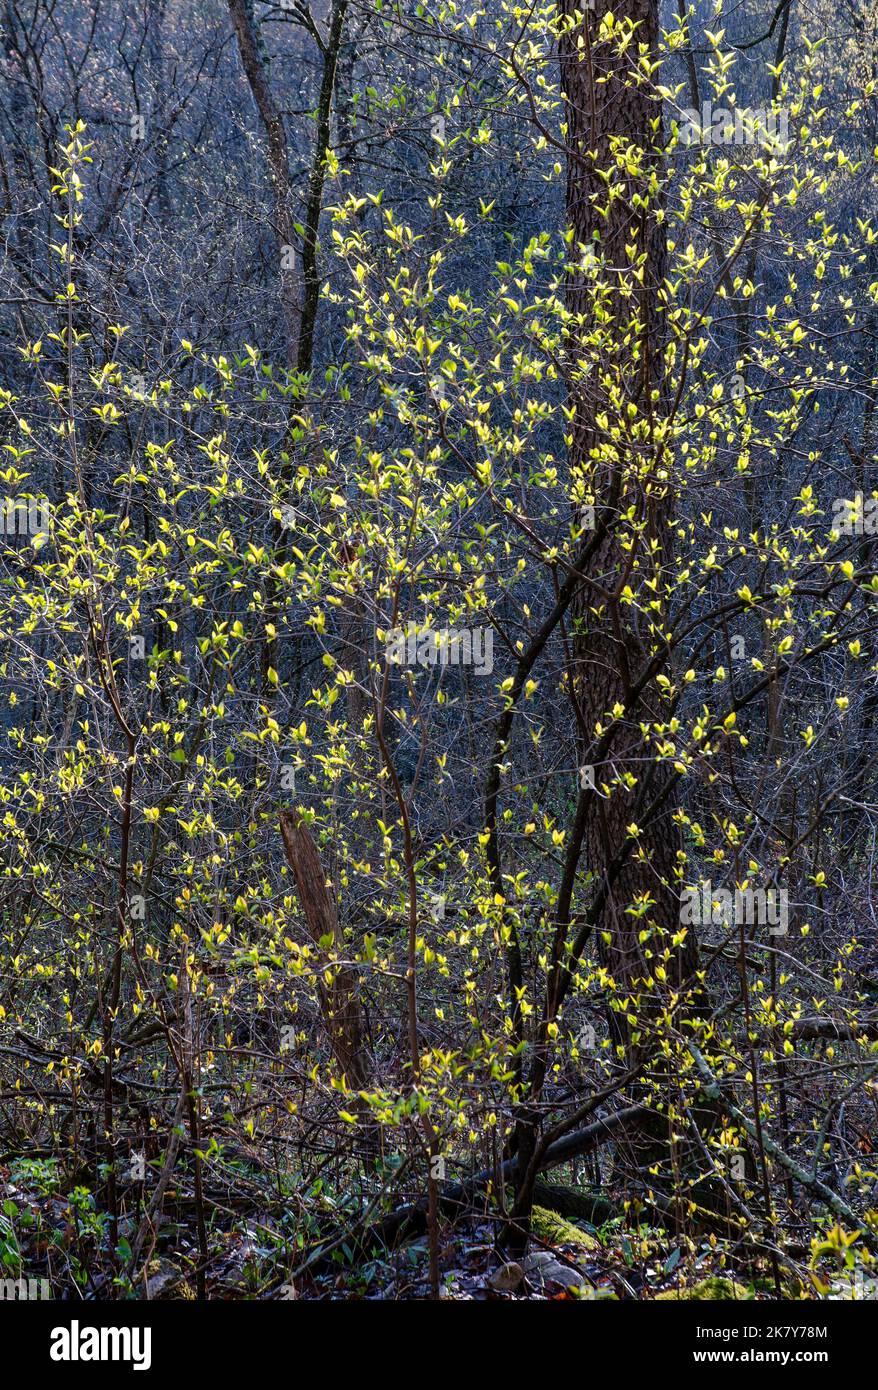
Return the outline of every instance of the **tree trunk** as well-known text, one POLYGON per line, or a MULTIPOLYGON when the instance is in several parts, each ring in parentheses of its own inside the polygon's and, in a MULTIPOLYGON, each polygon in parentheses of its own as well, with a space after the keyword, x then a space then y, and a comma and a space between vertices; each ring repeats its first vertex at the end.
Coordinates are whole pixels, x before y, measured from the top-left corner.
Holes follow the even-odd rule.
MULTIPOLYGON (((584 839, 585 864, 609 890, 602 928, 610 935, 604 961, 622 989, 640 992, 637 982, 652 973, 638 936, 653 923, 663 932, 679 932, 678 852, 683 844, 674 819, 673 771, 658 763, 641 726, 663 718, 652 681, 635 701, 630 691, 656 650, 664 646, 662 609, 652 610, 649 617, 621 600, 621 590, 628 584, 639 601, 661 600, 661 580, 673 503, 664 433, 667 404, 661 354, 665 337, 662 290, 667 258, 661 210, 661 106, 634 74, 638 43, 654 48, 657 31, 657 0, 560 0, 569 26, 560 41, 560 63, 568 129, 567 217, 574 236, 571 259, 580 266, 568 275, 567 304, 575 319, 571 334, 571 393, 575 411, 570 447, 571 463, 597 507, 616 497, 619 516, 591 557, 585 573, 609 594, 605 600, 583 585, 574 601, 574 690, 585 765, 597 724, 609 725, 615 705, 625 706, 605 761, 593 771, 597 786, 626 771, 637 780, 630 792, 617 784, 609 797, 592 796, 584 839), (602 17, 611 8, 617 28, 628 19, 637 25, 635 40, 621 57, 605 42, 594 47, 602 17), (610 883, 608 878, 633 821, 640 827, 639 848, 610 883), (595 362, 583 360, 578 346, 583 336, 602 337, 595 362), (602 331, 592 288, 596 278, 609 284, 600 307, 610 315, 602 331), (642 917, 625 910, 646 899, 652 902, 642 917), (597 259, 597 276, 590 270, 584 247, 597 259), (657 592, 646 590, 645 581, 659 579, 657 592)), ((686 978, 696 966, 696 943, 693 936, 675 954, 677 978, 686 978)))
POLYGON ((334 1056, 351 1089, 359 1092, 368 1084, 368 1067, 356 969, 345 961, 345 942, 335 905, 317 849, 304 822, 293 814, 282 810, 280 814, 281 831, 287 858, 295 880, 302 909, 313 943, 319 947, 321 962, 332 961, 331 969, 325 972, 317 986, 320 1006, 334 1056))
POLYGON ((293 197, 287 141, 283 117, 275 102, 268 75, 268 59, 254 12, 253 0, 228 0, 243 68, 266 136, 268 161, 273 193, 273 228, 277 248, 288 363, 291 368, 297 367, 302 312, 295 263, 295 249, 298 241, 293 210, 293 197))
MULTIPOLYGON (((583 564, 585 580, 573 597, 572 688, 581 753, 596 790, 587 800, 581 853, 604 903, 597 924, 597 943, 624 1007, 608 1011, 608 1023, 632 1068, 657 1050, 653 1025, 661 1004, 653 970, 671 938, 680 932, 680 831, 675 821, 674 770, 658 761, 645 728, 664 717, 653 680, 632 694, 656 651, 667 650, 661 583, 673 502, 665 434, 668 402, 663 373, 663 286, 667 259, 660 189, 662 166, 661 108, 636 68, 639 44, 654 49, 657 35, 657 0, 558 0, 565 24, 559 38, 560 75, 565 104, 567 159, 566 214, 572 235, 568 281, 568 382, 573 418, 568 444, 572 475, 581 485, 579 520, 585 531, 594 516, 612 506, 614 517, 583 564), (624 50, 599 38, 601 19, 612 8, 616 33, 633 23, 636 37, 624 50), (592 752, 611 725, 613 734, 599 763, 592 752), (637 605, 622 602, 626 585, 634 593, 637 605), (629 845, 631 823, 639 827, 636 847, 629 845), (629 788, 614 779, 627 775, 634 779, 629 788)), ((526 1240, 538 1164, 539 1086, 535 1085, 519 1113, 513 1142, 522 1180, 503 1240, 514 1251, 526 1240)), ((645 1116, 640 1111, 626 1153, 640 1169, 668 1154, 668 1120, 649 1114, 650 1136, 642 1134, 645 1116)), ((697 963, 697 942, 691 933, 666 964, 666 991, 692 976, 697 963)))

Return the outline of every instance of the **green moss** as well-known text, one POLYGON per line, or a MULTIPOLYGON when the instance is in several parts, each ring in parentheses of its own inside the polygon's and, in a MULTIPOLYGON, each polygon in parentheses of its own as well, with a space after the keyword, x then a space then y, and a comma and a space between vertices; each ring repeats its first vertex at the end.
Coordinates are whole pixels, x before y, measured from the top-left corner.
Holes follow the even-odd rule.
POLYGON ((539 1206, 534 1206, 532 1210, 531 1225, 532 1233, 547 1244, 553 1246, 571 1246, 583 1251, 593 1252, 602 1249, 596 1237, 585 1232, 559 1214, 539 1206))
POLYGON ((656 1295, 657 1300, 737 1301, 749 1298, 747 1290, 741 1285, 729 1279, 713 1276, 691 1287, 670 1289, 656 1295))

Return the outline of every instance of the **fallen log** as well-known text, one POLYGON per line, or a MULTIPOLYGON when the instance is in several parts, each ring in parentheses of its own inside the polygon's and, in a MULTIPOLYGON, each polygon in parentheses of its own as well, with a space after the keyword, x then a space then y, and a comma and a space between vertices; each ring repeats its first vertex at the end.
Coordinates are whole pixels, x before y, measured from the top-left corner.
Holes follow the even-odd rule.
MULTIPOLYGON (((318 1272, 330 1264, 332 1252, 344 1245, 351 1258, 366 1256, 377 1250, 385 1251, 425 1233, 427 1225, 427 1195, 423 1199, 405 1205, 372 1222, 364 1222, 314 1251, 292 1274, 293 1280, 306 1271, 318 1272)), ((582 1157, 615 1138, 618 1132, 653 1113, 647 1106, 635 1105, 618 1111, 556 1141, 547 1148, 540 1161, 539 1172, 547 1171, 577 1157, 582 1157)), ((438 1196, 438 1211, 447 1219, 453 1220, 472 1213, 479 1199, 487 1194, 497 1175, 494 1169, 483 1169, 468 1179, 443 1187, 438 1196)), ((501 1164, 500 1175, 503 1184, 515 1181, 519 1161, 514 1157, 501 1164)))
POLYGON ((789 1034, 783 1034, 799 1041, 825 1040, 836 1041, 854 1041, 861 1037, 873 1041, 878 1039, 878 1021, 873 1016, 856 1023, 841 1022, 829 1017, 814 1017, 795 1020, 789 1034))
MULTIPOLYGON (((791 1174, 795 1180, 822 1200, 832 1213, 850 1227, 861 1232, 863 1241, 873 1253, 878 1253, 878 1238, 840 1195, 818 1178, 815 1171, 808 1171, 763 1131, 760 1136, 765 1152, 791 1174)), ((707 1096, 720 1101, 730 1116, 753 1138, 757 1138, 756 1125, 731 1098, 729 1090, 712 1071, 700 1050, 690 1041, 689 1049, 704 1080, 704 1091, 707 1096)))
POLYGON ((534 1204, 554 1212, 570 1220, 583 1220, 596 1227, 621 1214, 620 1208, 601 1193, 581 1189, 568 1185, 538 1180, 534 1186, 534 1204))

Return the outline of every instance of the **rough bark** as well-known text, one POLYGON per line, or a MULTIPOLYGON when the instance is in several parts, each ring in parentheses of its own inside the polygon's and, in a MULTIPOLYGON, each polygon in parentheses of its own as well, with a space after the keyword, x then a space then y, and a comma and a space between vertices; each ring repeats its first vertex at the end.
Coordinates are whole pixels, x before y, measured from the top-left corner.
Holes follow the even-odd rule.
MULTIPOLYGON (((661 204, 661 110, 637 66, 640 46, 656 47, 657 0, 560 0, 559 64, 565 107, 567 158, 566 215, 573 236, 567 285, 569 393, 574 416, 569 440, 570 472, 583 483, 581 525, 611 507, 616 516, 598 530, 581 566, 585 581, 573 595, 572 689, 583 765, 592 765, 597 785, 627 773, 635 779, 631 792, 615 785, 610 796, 594 793, 584 798, 579 853, 594 877, 594 901, 601 903, 597 940, 605 963, 630 1007, 620 1012, 608 1011, 608 1020, 632 1064, 655 1049, 648 1022, 661 1003, 645 982, 654 973, 639 937, 646 925, 669 937, 680 931, 678 872, 682 839, 674 818, 673 773, 657 762, 643 727, 663 718, 653 682, 639 683, 656 651, 663 614, 648 619, 621 600, 626 585, 649 602, 659 597, 672 505, 664 427, 668 403, 662 369, 663 293, 667 256, 661 204), (617 31, 629 21, 636 26, 634 42, 623 48, 597 40, 602 19, 612 9, 617 31), (632 822, 641 827, 635 851, 626 847, 632 822), (625 1015, 636 1016, 636 1043, 625 1015), (595 766, 593 748, 602 745, 603 756, 595 766), (649 901, 644 913, 627 910, 649 901), (597 731, 613 729, 609 741, 597 731)), ((514 1145, 522 1177, 507 1236, 526 1230, 539 1151, 540 1091, 546 1062, 537 1048, 536 1078, 518 1117, 514 1145)), ((671 988, 692 976, 697 963, 697 943, 693 934, 672 954, 671 988)), ((654 1161, 668 1140, 666 1120, 647 1144, 631 1137, 641 1169, 654 1161)), ((548 1013, 556 1009, 563 989, 561 980, 552 982, 548 1013)), ((665 944, 653 936, 648 945, 658 951, 665 944)))
MULTIPOLYGON (((580 247, 592 249, 610 286, 608 330, 587 375, 576 362, 579 342, 571 341, 571 393, 576 408, 570 447, 571 465, 582 474, 597 503, 616 495, 619 516, 591 555, 585 572, 611 595, 601 601, 584 585, 574 600, 574 689, 585 763, 597 723, 609 724, 614 705, 631 706, 619 724, 605 763, 595 769, 598 783, 612 772, 634 774, 634 792, 591 797, 583 843, 585 864, 608 889, 602 928, 611 934, 605 962, 623 989, 633 989, 649 971, 638 938, 645 920, 625 910, 645 894, 655 903, 645 918, 667 931, 679 931, 679 894, 674 875, 682 839, 672 817, 675 803, 670 777, 657 763, 639 725, 662 718, 650 685, 631 703, 631 690, 656 649, 656 631, 619 597, 626 583, 643 596, 644 582, 661 574, 672 507, 662 424, 667 405, 660 361, 663 338, 662 292, 667 256, 657 180, 661 170, 660 106, 633 74, 638 42, 654 48, 657 30, 656 0, 595 1, 593 10, 581 0, 562 0, 562 12, 571 24, 560 40, 560 64, 568 130, 567 217, 575 239, 574 259, 581 260, 580 247), (622 57, 594 39, 603 14, 612 7, 617 25, 629 19, 637 25, 637 40, 622 57), (640 854, 632 855, 611 884, 607 876, 633 821, 641 827, 640 854), (646 425, 638 438, 623 427, 629 402, 646 425), (633 273, 628 249, 634 245, 642 258, 639 278, 633 273), (603 413, 623 428, 615 440, 600 420, 603 413), (620 394, 614 405, 603 381, 608 375, 620 394), (624 166, 617 159, 618 149, 630 152, 624 166), (598 173, 612 172, 609 188, 598 173), (624 516, 633 507, 633 522, 624 516)), ((577 319, 573 335, 593 332, 596 324, 588 266, 569 273, 567 305, 577 319)), ((680 977, 689 975, 697 962, 694 936, 676 956, 680 977)))

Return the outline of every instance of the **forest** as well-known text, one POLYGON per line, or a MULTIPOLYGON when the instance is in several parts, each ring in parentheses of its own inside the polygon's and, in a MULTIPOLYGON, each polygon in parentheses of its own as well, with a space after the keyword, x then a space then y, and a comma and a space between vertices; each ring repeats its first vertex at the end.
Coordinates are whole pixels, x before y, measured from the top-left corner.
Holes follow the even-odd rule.
POLYGON ((878 1296, 878 198, 878 4, 873 0, 1 0, 0 37, 0 1301, 56 1303, 406 1301, 688 1303, 797 1304, 793 1320, 878 1296))

